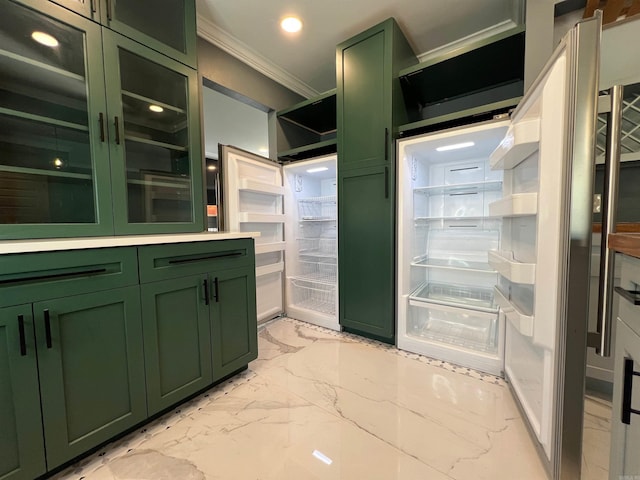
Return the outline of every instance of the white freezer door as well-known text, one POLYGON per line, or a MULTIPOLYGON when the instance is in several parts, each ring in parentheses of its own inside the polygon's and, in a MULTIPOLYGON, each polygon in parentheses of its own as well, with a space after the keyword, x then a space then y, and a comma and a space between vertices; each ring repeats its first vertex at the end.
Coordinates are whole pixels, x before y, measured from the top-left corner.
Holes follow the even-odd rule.
POLYGON ((258 322, 268 320, 284 312, 283 276, 284 272, 284 226, 285 222, 284 205, 284 190, 281 165, 269 159, 229 146, 222 146, 220 168, 223 204, 222 229, 226 231, 260 232, 260 237, 255 239, 256 261, 256 301, 258 322))
POLYGON ((591 247, 592 203, 600 30, 600 18, 594 18, 580 23, 567 34, 512 116, 512 123, 504 140, 492 155, 490 161, 492 168, 504 169, 503 202, 512 202, 513 208, 493 208, 503 216, 502 257, 508 261, 496 287, 501 307, 507 319, 505 346, 505 372, 531 428, 539 441, 553 478, 579 478, 580 469, 586 341, 587 307, 591 247), (517 208, 519 199, 525 198, 537 202, 535 207, 517 208))

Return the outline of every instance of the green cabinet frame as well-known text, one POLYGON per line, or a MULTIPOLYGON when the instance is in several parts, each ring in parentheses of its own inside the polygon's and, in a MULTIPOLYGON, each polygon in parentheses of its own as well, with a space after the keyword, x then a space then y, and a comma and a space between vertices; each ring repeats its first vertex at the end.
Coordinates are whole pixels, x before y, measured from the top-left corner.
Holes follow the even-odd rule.
POLYGON ((71 10, 72 10, 81 15, 97 22, 101 20, 100 10, 98 7, 98 0, 49 0, 71 10))
POLYGON ((141 286, 141 296, 144 338, 144 346, 148 411, 151 416, 177 403, 190 395, 202 390, 212 383, 211 342, 209 315, 209 284, 207 275, 192 276, 145 284, 141 286))
POLYGON ((53 469, 139 423, 147 418, 143 348, 139 286, 121 288, 40 302, 33 304, 36 333, 44 431, 48 470, 53 469))
POLYGON ((30 304, 0 309, 0 479, 5 480, 29 480, 44 474, 46 470, 44 445, 42 435, 42 422, 40 408, 40 399, 32 309, 30 304))

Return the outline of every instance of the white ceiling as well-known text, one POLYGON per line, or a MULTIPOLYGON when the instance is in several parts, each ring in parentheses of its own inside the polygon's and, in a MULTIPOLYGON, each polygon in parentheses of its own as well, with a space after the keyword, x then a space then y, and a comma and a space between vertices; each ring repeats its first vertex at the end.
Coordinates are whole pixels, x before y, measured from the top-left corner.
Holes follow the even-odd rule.
POLYGON ((465 37, 513 27, 521 22, 523 0, 197 0, 199 34, 272 77, 301 94, 308 97, 335 87, 335 45, 390 17, 395 17, 417 55, 428 53, 465 37), (281 18, 290 14, 298 15, 305 24, 301 32, 293 35, 282 32, 279 26, 281 18))

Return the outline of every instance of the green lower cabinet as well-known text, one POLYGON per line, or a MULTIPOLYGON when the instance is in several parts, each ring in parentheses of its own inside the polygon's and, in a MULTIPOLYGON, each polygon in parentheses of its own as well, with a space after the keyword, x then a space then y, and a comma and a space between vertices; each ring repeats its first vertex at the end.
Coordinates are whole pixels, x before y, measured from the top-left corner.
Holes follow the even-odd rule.
POLYGON ((45 473, 45 458, 40 409, 40 398, 31 304, 27 305, 0 309, 0 480, 30 480, 45 473))
POLYGON ((212 330, 213 366, 214 381, 222 378, 245 366, 251 361, 257 358, 257 321, 255 291, 255 270, 251 268, 241 268, 217 272, 212 275, 213 291, 211 307, 212 330))
POLYGON ((394 180, 391 167, 375 167, 338 173, 339 223, 338 229, 339 271, 340 324, 353 332, 390 343, 395 343, 395 267, 394 180))
POLYGON ((123 288, 33 303, 44 429, 48 468, 52 469, 104 442, 147 418, 142 331, 139 286, 123 288))
POLYGON ((212 383, 211 347, 208 300, 205 296, 208 291, 207 275, 197 275, 141 285, 141 290, 148 411, 150 416, 169 407, 212 383))

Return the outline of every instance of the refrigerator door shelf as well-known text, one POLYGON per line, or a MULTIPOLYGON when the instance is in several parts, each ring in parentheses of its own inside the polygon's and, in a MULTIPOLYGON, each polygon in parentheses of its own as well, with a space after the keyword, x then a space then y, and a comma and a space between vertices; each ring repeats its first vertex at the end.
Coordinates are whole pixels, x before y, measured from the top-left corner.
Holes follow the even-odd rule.
POLYGON ((536 278, 536 263, 523 263, 516 260, 511 252, 488 251, 488 261, 490 266, 495 269, 498 273, 512 282, 516 283, 534 285, 536 278))
POLYGON ((241 178, 239 182, 239 190, 262 194, 280 196, 284 196, 284 187, 254 180, 247 178, 241 178))
POLYGON ((540 137, 540 118, 532 118, 523 120, 510 126, 506 135, 500 144, 490 156, 490 165, 493 170, 506 170, 514 168, 538 150, 540 137))
POLYGON ((534 328, 534 316, 525 314, 515 305, 510 302, 503 294, 498 287, 494 287, 494 297, 502 312, 509 321, 523 336, 532 337, 534 328))
POLYGON ((452 305, 459 308, 470 309, 480 312, 495 314, 498 310, 493 301, 493 292, 491 288, 484 288, 475 286, 451 285, 432 283, 425 283, 421 285, 409 296, 410 304, 415 305, 431 304, 448 305, 452 305))
POLYGON ((279 263, 256 267, 256 277, 266 276, 271 274, 284 271, 284 262, 279 262, 279 263))
POLYGON ((259 244, 255 244, 255 253, 258 254, 271 253, 280 252, 285 250, 286 242, 273 242, 275 243, 259 244))
POLYGON ((285 214, 268 214, 264 213, 242 212, 237 213, 239 223, 285 223, 285 214))
POLYGON ((537 214, 537 202, 538 196, 537 192, 532 192, 530 193, 518 193, 507 196, 502 199, 489 204, 489 215, 492 217, 508 217, 531 216, 537 214))

